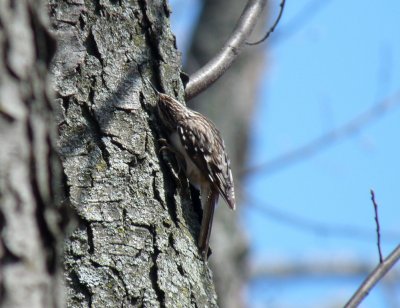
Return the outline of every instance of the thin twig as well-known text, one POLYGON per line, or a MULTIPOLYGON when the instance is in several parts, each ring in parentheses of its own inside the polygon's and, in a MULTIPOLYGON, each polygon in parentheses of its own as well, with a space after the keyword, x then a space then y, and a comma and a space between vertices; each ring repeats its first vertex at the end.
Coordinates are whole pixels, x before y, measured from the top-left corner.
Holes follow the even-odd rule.
POLYGON ((398 245, 389 256, 378 265, 362 284, 356 292, 346 304, 344 307, 347 308, 353 308, 358 307, 361 302, 369 293, 375 285, 393 266, 400 258, 400 245, 398 245))
POLYGON ((270 28, 263 38, 255 42, 249 43, 251 42, 246 42, 247 45, 257 45, 263 42, 268 39, 268 38, 275 29, 277 26, 283 14, 284 9, 285 5, 285 0, 282 0, 280 4, 280 8, 279 13, 274 23, 270 28))
POLYGON ((373 203, 375 215, 376 228, 377 238, 377 244, 378 248, 379 258, 380 263, 384 262, 383 261, 382 253, 381 248, 381 241, 380 230, 380 226, 378 214, 378 206, 375 200, 375 195, 373 190, 372 189, 370 190, 371 194, 371 199, 373 203))
POLYGON ((265 172, 271 173, 303 159, 310 157, 330 145, 344 138, 352 135, 374 120, 379 118, 393 108, 400 104, 400 92, 398 92, 391 97, 385 99, 378 103, 373 105, 370 109, 359 115, 342 126, 327 133, 296 149, 290 151, 271 160, 256 166, 250 167, 241 171, 239 175, 245 175, 250 173, 265 172))
POLYGON ((219 79, 226 70, 231 66, 233 62, 238 56, 246 40, 251 33, 265 5, 267 0, 249 0, 233 32, 219 53, 204 66, 192 75, 189 77, 189 81, 185 89, 185 99, 187 101, 194 97, 207 88, 218 79, 219 79))
POLYGON ((333 0, 323 0, 325 1, 317 0, 308 1, 300 11, 277 30, 274 35, 269 42, 269 46, 272 46, 284 40, 286 40, 304 28, 307 23, 311 21, 314 16, 315 16, 333 0))

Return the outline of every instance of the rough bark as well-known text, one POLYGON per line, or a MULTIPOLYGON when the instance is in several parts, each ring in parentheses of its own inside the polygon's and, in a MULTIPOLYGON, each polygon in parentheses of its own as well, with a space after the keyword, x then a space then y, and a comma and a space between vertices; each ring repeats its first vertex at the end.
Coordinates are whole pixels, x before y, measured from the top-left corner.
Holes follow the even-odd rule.
POLYGON ((54 206, 60 203, 60 191, 61 168, 53 144, 55 129, 52 113, 52 106, 47 87, 47 75, 48 65, 56 47, 46 30, 46 11, 39 1, 5 1, 0 1, 0 223, 0 307, 63 307, 63 291, 60 270, 59 253, 63 237, 59 223, 58 209, 54 206))
POLYGON ((186 179, 174 172, 174 161, 168 153, 159 153, 157 139, 164 136, 155 111, 156 97, 150 86, 142 83, 140 72, 148 76, 155 75, 167 93, 182 99, 183 90, 180 78, 180 56, 175 47, 175 40, 169 29, 169 7, 162 1, 49 0, 49 6, 54 32, 59 42, 59 50, 54 63, 54 73, 59 102, 62 111, 59 117, 60 147, 68 185, 69 197, 79 216, 79 226, 67 242, 65 265, 68 292, 67 301, 69 307, 216 307, 216 296, 209 267, 202 262, 196 246, 200 219, 192 204, 186 179))
MULTIPOLYGON (((245 235, 245 231, 241 227, 237 216, 243 203, 241 192, 241 178, 236 174, 246 163, 249 130, 257 89, 257 84, 263 68, 265 52, 259 47, 247 47, 230 69, 209 89, 187 104, 192 108, 210 117, 221 131, 231 159, 233 172, 235 176, 235 187, 238 197, 238 211, 234 214, 225 207, 223 200, 216 214, 211 241, 211 248, 215 247, 211 261, 220 307, 244 307, 244 287, 247 275, 246 260, 248 245, 245 235)), ((207 62, 222 46, 232 31, 247 1, 213 0, 205 0, 198 24, 194 32, 186 66, 189 75, 207 62)), ((252 37, 259 38, 266 32, 265 22, 260 21, 256 30, 252 37)))

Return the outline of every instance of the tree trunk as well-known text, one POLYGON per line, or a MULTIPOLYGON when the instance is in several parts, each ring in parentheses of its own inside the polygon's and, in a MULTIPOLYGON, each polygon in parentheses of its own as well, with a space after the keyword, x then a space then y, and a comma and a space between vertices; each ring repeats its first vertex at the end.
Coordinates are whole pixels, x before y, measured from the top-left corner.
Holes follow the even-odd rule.
POLYGON ((63 307, 63 290, 61 281, 59 253, 62 242, 62 234, 59 223, 58 211, 54 205, 60 204, 61 168, 53 144, 55 130, 52 114, 52 100, 49 96, 46 82, 48 65, 54 52, 55 46, 46 29, 46 11, 39 1, 0 1, 0 223, 0 307, 63 307))
POLYGON ((67 179, 69 197, 79 216, 79 227, 68 239, 65 255, 65 266, 67 281, 67 302, 69 307, 216 307, 216 296, 209 267, 202 261, 196 245, 200 222, 199 212, 193 209, 187 180, 171 168, 176 165, 170 154, 158 151, 157 138, 165 137, 155 112, 156 96, 150 85, 142 82, 141 73, 163 84, 164 91, 182 100, 183 89, 180 77, 180 56, 175 47, 175 40, 169 29, 169 8, 164 1, 122 0, 117 1, 85 0, 62 1, 50 0, 49 7, 55 34, 60 42, 53 68, 58 98, 62 111, 59 117, 60 149, 67 179))
MULTIPOLYGON (((211 262, 220 306, 232 308, 245 306, 244 299, 244 287, 247 277, 246 259, 248 246, 244 230, 240 227, 238 218, 236 214, 240 212, 244 199, 242 195, 240 171, 246 163, 249 130, 257 91, 257 83, 263 70, 265 51, 257 46, 245 46, 243 52, 228 71, 212 87, 187 104, 192 108, 210 117, 221 131, 226 144, 232 163, 232 169, 235 176, 235 187, 238 200, 238 210, 235 214, 227 210, 223 203, 217 211, 211 241, 211 248, 216 247, 211 262)), ((186 65, 189 75, 209 61, 223 45, 233 30, 245 5, 247 0, 234 1, 228 0, 204 0, 198 24, 194 32, 186 65)), ((267 30, 264 22, 260 21, 252 36, 255 40, 261 37, 267 30)))

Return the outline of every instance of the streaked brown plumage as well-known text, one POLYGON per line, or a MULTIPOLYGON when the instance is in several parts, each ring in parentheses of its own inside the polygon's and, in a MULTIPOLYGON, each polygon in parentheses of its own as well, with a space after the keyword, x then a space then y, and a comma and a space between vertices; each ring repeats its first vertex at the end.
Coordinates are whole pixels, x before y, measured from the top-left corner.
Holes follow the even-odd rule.
POLYGON ((233 179, 229 159, 225 150, 225 146, 220 133, 213 123, 204 116, 197 112, 193 111, 186 107, 170 96, 158 92, 159 98, 157 106, 159 115, 164 125, 168 132, 168 138, 170 143, 183 161, 185 173, 192 185, 200 190, 202 207, 203 207, 203 216, 198 244, 204 259, 207 258, 209 242, 215 206, 218 200, 220 194, 233 211, 236 206, 233 179))

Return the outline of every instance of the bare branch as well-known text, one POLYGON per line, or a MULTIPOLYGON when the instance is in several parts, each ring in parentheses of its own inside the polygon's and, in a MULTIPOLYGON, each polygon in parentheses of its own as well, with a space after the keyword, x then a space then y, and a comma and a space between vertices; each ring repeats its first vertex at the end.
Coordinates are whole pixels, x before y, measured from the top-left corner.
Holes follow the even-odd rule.
MULTIPOLYGON (((298 258, 294 261, 283 258, 255 259, 250 261, 249 272, 248 276, 250 280, 273 279, 285 279, 289 280, 303 278, 311 279, 316 278, 335 278, 350 279, 364 277, 369 274, 374 267, 370 262, 348 257, 344 258, 325 258, 320 256, 317 258, 311 256, 307 258, 298 258)), ((400 282, 400 272, 393 269, 390 274, 390 278, 393 282, 398 283, 400 282)))
POLYGON ((248 42, 245 44, 250 45, 257 45, 267 40, 271 33, 274 32, 274 31, 278 24, 283 14, 285 4, 285 0, 282 0, 280 4, 280 8, 279 13, 274 23, 270 28, 263 38, 257 41, 252 43, 248 42))
POLYGON ((379 260, 381 264, 383 260, 381 249, 380 229, 380 227, 378 215, 378 206, 375 200, 375 195, 373 190, 372 189, 370 190, 371 194, 371 199, 373 203, 375 215, 376 228, 377 238, 377 244, 379 256, 379 260))
POLYGON ((378 265, 375 269, 367 278, 348 302, 346 303, 345 308, 352 308, 357 307, 361 302, 368 294, 379 280, 387 273, 400 258, 400 245, 398 245, 393 251, 383 262, 378 265))
POLYGON ((241 171, 239 175, 245 175, 250 173, 263 172, 271 173, 277 170, 288 166, 303 159, 309 158, 330 145, 342 139, 350 136, 357 132, 368 124, 379 118, 393 108, 400 105, 400 92, 397 92, 394 96, 389 97, 374 105, 368 110, 346 123, 342 126, 327 133, 298 148, 281 155, 276 158, 256 166, 250 167, 241 171))
MULTIPOLYGON (((298 215, 286 212, 277 207, 272 206, 264 203, 262 204, 247 195, 244 199, 248 200, 248 206, 258 211, 267 217, 303 231, 315 233, 316 235, 323 236, 332 236, 359 239, 365 239, 370 241, 374 234, 372 231, 351 225, 329 224, 311 219, 306 217, 302 217, 298 215)), ((392 241, 399 239, 399 233, 394 231, 388 231, 384 239, 392 241)))
POLYGON ((190 77, 185 90, 185 99, 187 101, 194 97, 204 90, 221 77, 222 74, 229 68, 240 53, 242 48, 253 29, 265 5, 267 0, 249 0, 233 32, 219 53, 204 66, 190 77))

